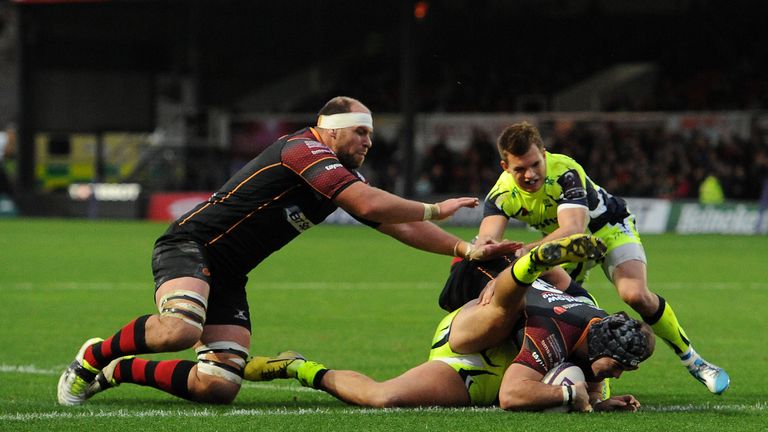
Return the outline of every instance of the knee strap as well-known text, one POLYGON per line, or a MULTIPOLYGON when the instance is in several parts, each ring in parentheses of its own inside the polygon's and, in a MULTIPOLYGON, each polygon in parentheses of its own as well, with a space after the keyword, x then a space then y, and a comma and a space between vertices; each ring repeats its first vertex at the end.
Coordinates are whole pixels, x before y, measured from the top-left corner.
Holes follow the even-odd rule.
POLYGON ((159 306, 160 315, 163 316, 178 318, 195 327, 202 330, 206 317, 207 302, 205 298, 193 291, 181 290, 177 290, 167 294, 160 299, 159 306))
POLYGON ((198 372, 222 378, 239 385, 241 384, 243 376, 243 372, 248 354, 248 350, 244 347, 232 341, 218 341, 196 348, 198 363, 198 372))

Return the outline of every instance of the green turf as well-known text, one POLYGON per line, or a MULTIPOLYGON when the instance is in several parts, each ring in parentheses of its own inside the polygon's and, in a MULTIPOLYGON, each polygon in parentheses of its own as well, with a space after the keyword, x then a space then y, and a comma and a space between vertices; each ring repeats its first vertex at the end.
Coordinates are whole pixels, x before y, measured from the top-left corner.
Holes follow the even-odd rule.
MULTIPOLYGON (((292 382, 247 383, 233 405, 222 407, 189 403, 150 389, 126 385, 98 396, 80 408, 58 407, 54 390, 59 374, 88 336, 107 337, 132 318, 153 311, 150 257, 153 241, 165 228, 165 224, 108 221, 0 219, 0 430, 213 430, 439 430, 443 431, 492 430, 765 430, 768 419, 767 317, 763 311, 768 297, 768 240, 764 237, 722 236, 646 236, 644 240, 650 261, 650 285, 672 304, 698 351, 730 371, 733 386, 723 397, 712 396, 687 374, 669 349, 663 347, 636 372, 626 374, 612 385, 615 393, 633 393, 643 404, 643 412, 634 414, 553 415, 509 413, 494 409, 464 409, 372 410, 348 406, 323 393, 304 389, 292 382)), ((447 273, 448 258, 412 250, 368 228, 319 226, 273 256, 250 275, 249 296, 255 327, 251 352, 270 354, 290 347, 333 367, 361 370, 378 379, 389 378, 424 360, 436 325, 443 312, 437 307, 437 296, 447 273)), ((607 310, 625 309, 602 274, 594 273, 589 285, 607 310)), ((517 230, 508 236, 532 240, 536 234, 517 230)), ((459 228, 455 232, 468 239, 474 232, 459 228)), ((191 351, 177 356, 193 360, 191 351)))

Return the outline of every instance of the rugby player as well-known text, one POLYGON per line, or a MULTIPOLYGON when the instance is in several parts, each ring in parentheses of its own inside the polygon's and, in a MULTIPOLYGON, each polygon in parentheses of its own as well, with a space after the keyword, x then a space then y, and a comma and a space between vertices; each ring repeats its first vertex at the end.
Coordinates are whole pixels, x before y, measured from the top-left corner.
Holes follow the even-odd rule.
MULTIPOLYGON (((602 239, 608 247, 602 266, 605 274, 615 286, 622 300, 636 311, 675 352, 691 375, 701 382, 714 394, 721 394, 729 388, 730 378, 724 370, 705 360, 697 353, 679 322, 670 304, 662 297, 650 291, 647 285, 646 255, 635 225, 635 216, 630 213, 623 199, 613 196, 590 179, 580 165, 568 156, 546 152, 538 128, 524 122, 507 127, 498 138, 497 145, 504 171, 486 197, 478 238, 479 243, 501 240, 510 217, 522 221, 543 234, 543 238, 520 249, 518 253, 523 253, 542 243, 578 233, 590 233, 602 239)), ((566 267, 574 280, 584 283, 588 270, 597 263, 592 261, 587 263, 570 263, 566 267)))
POLYGON ((481 271, 473 272, 466 267, 453 267, 449 282, 464 279, 481 287, 496 274, 494 295, 487 304, 471 301, 445 317, 437 327, 428 361, 390 380, 378 382, 356 371, 329 369, 290 350, 273 357, 254 356, 246 366, 245 379, 263 382, 277 378, 296 378, 302 385, 325 391, 346 403, 374 407, 452 406, 484 406, 497 405, 508 410, 538 410, 566 405, 572 411, 613 410, 636 411, 641 405, 632 395, 623 395, 603 399, 602 380, 608 377, 618 378, 624 371, 633 370, 654 351, 654 335, 648 325, 632 319, 622 313, 609 316, 602 310, 537 279, 541 273, 560 263, 600 259, 606 248, 598 238, 580 234, 538 246, 509 266, 501 259, 481 271), (587 381, 564 387, 540 383, 546 371, 565 361, 574 362, 584 370, 587 381))
POLYGON ((61 375, 58 385, 58 402, 63 405, 80 405, 94 393, 122 383, 131 383, 153 387, 189 400, 212 403, 230 403, 238 393, 250 345, 251 321, 246 294, 247 274, 270 255, 341 207, 360 221, 406 244, 426 251, 471 259, 481 259, 509 251, 509 242, 476 246, 462 241, 429 221, 448 218, 461 208, 479 205, 477 198, 455 198, 432 204, 407 200, 368 185, 358 170, 372 146, 373 121, 370 110, 358 100, 347 97, 334 97, 320 110, 317 124, 280 138, 240 170, 207 200, 176 220, 156 242, 152 259, 157 313, 136 318, 106 340, 91 338, 83 344, 72 363, 61 375), (141 354, 179 351, 192 347, 197 351, 197 361, 177 360, 149 361, 134 356, 141 354))

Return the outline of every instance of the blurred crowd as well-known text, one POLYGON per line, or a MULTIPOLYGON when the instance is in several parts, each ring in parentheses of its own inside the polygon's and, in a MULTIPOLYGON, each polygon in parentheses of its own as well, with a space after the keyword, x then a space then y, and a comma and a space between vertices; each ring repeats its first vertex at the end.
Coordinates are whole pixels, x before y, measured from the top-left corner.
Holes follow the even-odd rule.
MULTIPOLYGON (((707 177, 713 176, 720 183, 725 198, 731 200, 757 200, 768 174, 768 145, 762 143, 760 135, 756 130, 747 140, 734 135, 724 135, 718 138, 695 130, 689 133, 669 133, 661 127, 648 129, 629 128, 607 123, 600 127, 585 123, 577 123, 563 131, 542 131, 547 149, 553 152, 566 154, 577 160, 585 169, 592 180, 616 195, 628 197, 647 197, 671 199, 699 199, 699 187, 707 177)), ((461 151, 452 150, 442 138, 431 144, 419 158, 416 176, 415 193, 422 196, 448 194, 470 194, 483 197, 493 185, 501 172, 494 138, 476 130, 467 146, 461 151)), ((377 141, 375 150, 369 155, 368 174, 375 185, 390 190, 396 190, 395 180, 400 172, 399 154, 392 143, 377 141)))

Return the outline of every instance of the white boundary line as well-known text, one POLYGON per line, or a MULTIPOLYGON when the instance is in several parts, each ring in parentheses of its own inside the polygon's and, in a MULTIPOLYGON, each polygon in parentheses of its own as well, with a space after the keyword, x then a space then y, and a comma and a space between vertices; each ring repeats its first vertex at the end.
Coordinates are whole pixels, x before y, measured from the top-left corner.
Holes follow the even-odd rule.
MULTIPOLYGON (((234 409, 224 412, 205 409, 177 410, 145 410, 133 411, 122 409, 114 411, 97 410, 82 412, 68 412, 64 411, 16 413, 0 415, 0 421, 58 420, 63 419, 97 418, 108 417, 133 418, 190 416, 201 417, 230 416, 291 416, 311 414, 327 415, 332 414, 355 415, 381 415, 392 412, 494 412, 500 409, 492 407, 475 407, 453 408, 427 407, 425 408, 396 408, 392 409, 350 408, 335 409, 319 408, 305 408, 291 409, 287 408, 267 409, 234 409)), ((665 406, 644 406, 641 411, 662 413, 673 412, 768 412, 768 401, 759 401, 752 404, 713 404, 709 403, 665 406)), ((34 365, 14 365, 0 364, 0 373, 14 373, 52 376, 60 374, 64 367, 56 368, 40 368, 34 365)), ((318 390, 292 385, 281 385, 269 383, 254 383, 248 382, 243 384, 243 388, 254 388, 262 390, 288 392, 317 392, 318 390)))
MULTIPOLYGON (((0 415, 0 421, 58 420, 92 418, 153 418, 176 417, 217 417, 294 416, 317 415, 354 415, 358 416, 379 415, 386 415, 390 413, 407 413, 430 412, 455 413, 502 412, 496 407, 474 407, 454 408, 426 407, 424 408, 392 408, 388 409, 354 408, 344 408, 336 410, 325 408, 301 408, 295 409, 287 408, 265 409, 233 409, 229 411, 216 411, 207 409, 173 410, 161 410, 163 409, 133 411, 122 409, 112 411, 100 410, 81 412, 70 412, 62 411, 18 413, 0 415)), ((764 412, 768 407, 768 402, 758 402, 753 405, 740 404, 734 405, 712 404, 707 403, 699 405, 678 405, 666 407, 645 407, 640 411, 655 412, 700 412, 704 411, 729 412, 764 412)))

